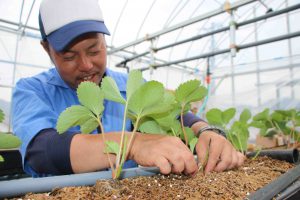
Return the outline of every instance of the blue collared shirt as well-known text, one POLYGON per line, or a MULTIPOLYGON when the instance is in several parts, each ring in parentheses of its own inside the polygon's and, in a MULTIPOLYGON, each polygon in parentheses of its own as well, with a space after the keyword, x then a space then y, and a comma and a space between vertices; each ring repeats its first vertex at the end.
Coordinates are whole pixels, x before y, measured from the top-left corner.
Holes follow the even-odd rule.
MULTIPOLYGON (((29 166, 27 164, 25 160, 26 149, 30 142, 41 130, 49 128, 55 128, 59 114, 68 107, 79 104, 78 98, 75 90, 71 88, 64 82, 55 68, 53 68, 48 71, 29 78, 25 78, 18 81, 13 93, 12 109, 13 115, 13 132, 23 141, 20 149, 24 170, 28 173, 33 174, 34 170, 29 166)), ((102 121, 105 132, 118 131, 122 130, 123 115, 124 111, 124 106, 115 102, 105 100, 104 105, 105 109, 102 116, 102 121)), ((125 74, 106 69, 106 76, 112 77, 116 82, 122 96, 126 99, 126 84, 128 76, 125 74)), ((69 132, 80 132, 80 126, 69 128, 69 132)), ((131 132, 131 122, 128 120, 126 124, 126 130, 131 132)), ((137 165, 133 162, 131 165, 127 165, 127 167, 132 167, 137 165)), ((97 134, 97 129, 92 132, 97 134)))

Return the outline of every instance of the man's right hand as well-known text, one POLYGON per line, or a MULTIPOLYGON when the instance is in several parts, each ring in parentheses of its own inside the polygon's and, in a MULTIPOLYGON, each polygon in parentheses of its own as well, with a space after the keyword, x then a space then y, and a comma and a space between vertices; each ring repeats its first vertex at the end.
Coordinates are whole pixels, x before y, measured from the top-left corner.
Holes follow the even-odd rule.
POLYGON ((183 173, 187 175, 195 174, 198 170, 196 162, 192 153, 189 149, 179 138, 171 136, 167 136, 152 134, 146 134, 136 133, 132 146, 129 153, 129 159, 135 160, 139 165, 146 166, 155 166, 159 168, 162 174, 177 173, 183 173))

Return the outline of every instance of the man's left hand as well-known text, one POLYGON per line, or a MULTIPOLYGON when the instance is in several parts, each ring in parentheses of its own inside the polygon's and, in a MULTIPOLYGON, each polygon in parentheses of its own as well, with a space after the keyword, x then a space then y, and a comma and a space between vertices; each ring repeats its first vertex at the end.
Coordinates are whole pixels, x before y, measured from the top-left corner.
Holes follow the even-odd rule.
POLYGON ((200 134, 196 148, 198 159, 201 164, 206 163, 204 172, 207 173, 213 171, 220 172, 226 170, 232 169, 238 167, 242 165, 246 157, 240 152, 236 151, 232 145, 227 139, 220 135, 212 131, 205 131, 200 134))

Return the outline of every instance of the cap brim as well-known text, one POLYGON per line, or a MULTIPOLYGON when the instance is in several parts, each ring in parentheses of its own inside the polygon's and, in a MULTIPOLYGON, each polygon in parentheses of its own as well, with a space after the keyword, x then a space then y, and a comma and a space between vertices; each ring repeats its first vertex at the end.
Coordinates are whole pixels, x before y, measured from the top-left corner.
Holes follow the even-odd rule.
POLYGON ((85 33, 94 32, 102 33, 108 35, 110 35, 110 33, 103 22, 99 21, 89 20, 86 20, 82 21, 78 21, 68 24, 61 28, 55 31, 49 35, 47 36, 47 40, 56 51, 62 51, 75 39, 79 36, 85 34, 85 33))

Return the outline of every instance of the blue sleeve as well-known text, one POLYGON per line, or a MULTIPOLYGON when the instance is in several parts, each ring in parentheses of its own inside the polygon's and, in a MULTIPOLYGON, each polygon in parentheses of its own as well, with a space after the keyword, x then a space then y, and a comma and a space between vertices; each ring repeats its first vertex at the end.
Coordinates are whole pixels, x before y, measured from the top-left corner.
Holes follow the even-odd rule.
POLYGON ((71 166, 70 155, 70 149, 71 141, 73 137, 76 133, 69 133, 69 132, 59 135, 55 129, 44 129, 35 136, 30 143, 27 148, 26 155, 26 161, 27 165, 31 167, 36 173, 41 174, 61 175, 65 174, 69 174, 74 173, 71 166))
POLYGON ((22 159, 25 172, 26 168, 24 161, 26 149, 31 140, 42 130, 48 128, 55 128, 58 115, 53 110, 47 98, 46 93, 40 85, 40 82, 33 79, 21 79, 16 85, 13 95, 12 104, 12 118, 13 132, 21 139, 22 143, 20 150, 22 155, 22 159))
MULTIPOLYGON (((205 121, 203 120, 192 113, 191 112, 187 112, 184 116, 183 114, 183 122, 184 126, 190 127, 195 123, 201 121, 205 121)), ((180 116, 179 119, 180 121, 180 116)))

